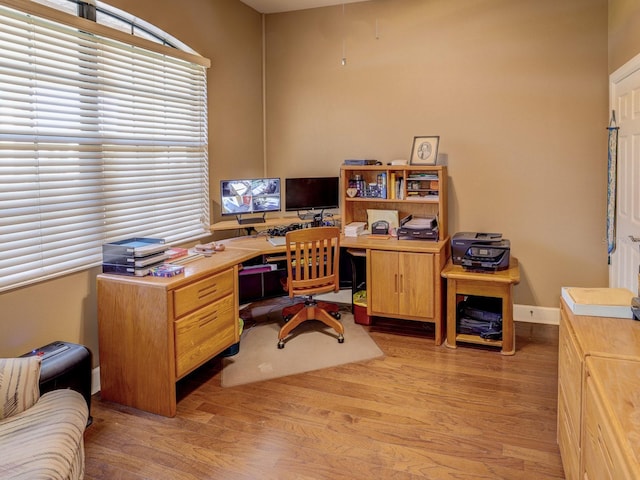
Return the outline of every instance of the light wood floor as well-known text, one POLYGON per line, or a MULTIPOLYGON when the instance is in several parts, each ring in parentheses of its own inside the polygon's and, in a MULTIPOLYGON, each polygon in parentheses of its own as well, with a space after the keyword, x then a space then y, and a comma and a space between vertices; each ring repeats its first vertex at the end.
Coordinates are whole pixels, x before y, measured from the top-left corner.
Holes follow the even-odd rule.
POLYGON ((94 396, 92 407, 94 422, 85 432, 86 480, 151 479, 252 479, 439 479, 479 479, 540 480, 564 478, 556 437, 557 369, 557 326, 517 324, 516 356, 504 357, 495 350, 460 345, 456 350, 433 346, 433 334, 419 324, 396 322, 369 327, 372 336, 386 355, 382 358, 290 377, 226 389, 220 388, 220 361, 213 360, 179 384, 178 416, 165 418, 103 401, 94 396))

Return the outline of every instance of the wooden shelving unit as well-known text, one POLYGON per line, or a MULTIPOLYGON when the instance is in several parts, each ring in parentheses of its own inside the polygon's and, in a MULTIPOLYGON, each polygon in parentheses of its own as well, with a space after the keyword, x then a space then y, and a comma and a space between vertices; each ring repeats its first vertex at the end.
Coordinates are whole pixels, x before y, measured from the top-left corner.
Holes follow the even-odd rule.
POLYGON ((381 166, 342 166, 341 171, 342 193, 341 197, 342 225, 346 226, 352 222, 368 222, 368 210, 396 210, 399 220, 411 214, 414 218, 436 216, 438 224, 438 238, 433 240, 403 239, 381 235, 363 235, 356 237, 342 237, 341 245, 366 252, 367 314, 371 317, 383 317, 431 323, 435 324, 435 344, 440 345, 442 341, 444 322, 442 307, 442 280, 440 274, 449 256, 449 242, 447 222, 447 170, 445 166, 381 166), (387 188, 378 189, 377 196, 371 196, 371 191, 359 196, 348 196, 347 191, 356 176, 366 185, 381 184, 387 188), (384 176, 384 182, 379 182, 379 176, 384 176))
POLYGON ((436 216, 438 221, 439 237, 440 242, 448 236, 447 187, 447 166, 417 166, 407 165, 399 166, 381 165, 379 166, 341 166, 342 206, 342 224, 347 225, 352 222, 360 221, 367 222, 367 209, 392 210, 397 210, 400 219, 412 214, 415 217, 436 216), (379 175, 384 175, 386 193, 384 197, 360 196, 351 197, 346 193, 349 186, 356 176, 360 176, 365 185, 379 184, 379 175))

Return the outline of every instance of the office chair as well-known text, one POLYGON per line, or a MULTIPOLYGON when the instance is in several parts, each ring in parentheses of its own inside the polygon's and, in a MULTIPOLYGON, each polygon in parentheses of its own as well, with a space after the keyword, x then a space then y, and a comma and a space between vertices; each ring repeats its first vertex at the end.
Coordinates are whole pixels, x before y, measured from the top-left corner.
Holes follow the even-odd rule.
POLYGON ((287 276, 283 285, 290 298, 302 295, 307 297, 304 304, 300 303, 284 309, 282 313, 285 323, 280 330, 278 348, 282 349, 285 345, 285 340, 292 330, 305 321, 315 319, 334 329, 338 334, 338 343, 344 343, 344 327, 338 320, 340 316, 337 305, 325 302, 316 302, 313 296, 318 294, 339 291, 339 272, 340 232, 338 227, 316 227, 286 232, 287 276))

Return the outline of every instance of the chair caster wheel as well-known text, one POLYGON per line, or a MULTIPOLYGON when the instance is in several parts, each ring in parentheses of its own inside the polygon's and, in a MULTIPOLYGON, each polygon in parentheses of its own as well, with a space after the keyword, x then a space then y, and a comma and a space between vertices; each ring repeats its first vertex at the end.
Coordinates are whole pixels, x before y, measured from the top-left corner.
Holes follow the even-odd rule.
POLYGON ((280 340, 277 345, 278 349, 283 349, 285 346, 285 342, 282 340, 280 340))
POLYGON ((283 318, 283 320, 286 324, 290 319, 291 321, 292 315, 284 315, 283 318))
POLYGON ((342 317, 341 316, 340 312, 330 312, 330 315, 337 320, 338 320, 342 317))
POLYGON ((341 333, 338 337, 338 343, 342 344, 343 342, 344 344, 344 337, 341 333))

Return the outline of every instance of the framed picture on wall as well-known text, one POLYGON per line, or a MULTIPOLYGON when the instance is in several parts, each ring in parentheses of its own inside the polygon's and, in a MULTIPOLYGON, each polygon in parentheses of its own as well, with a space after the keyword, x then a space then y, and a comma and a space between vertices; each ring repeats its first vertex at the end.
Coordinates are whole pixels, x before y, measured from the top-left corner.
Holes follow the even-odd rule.
POLYGON ((439 136, 415 136, 413 142, 410 160, 410 165, 436 165, 437 159, 439 136))

